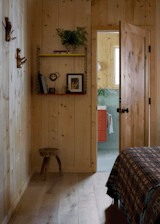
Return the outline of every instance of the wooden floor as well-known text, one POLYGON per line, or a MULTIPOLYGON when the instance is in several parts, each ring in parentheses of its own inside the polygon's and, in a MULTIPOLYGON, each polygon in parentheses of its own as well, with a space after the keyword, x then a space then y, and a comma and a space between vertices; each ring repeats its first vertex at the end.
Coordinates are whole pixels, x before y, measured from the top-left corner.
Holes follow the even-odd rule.
POLYGON ((112 200, 106 193, 107 188, 105 186, 108 176, 108 174, 99 172, 94 174, 68 173, 64 173, 61 178, 58 173, 49 173, 46 182, 43 181, 43 177, 39 173, 35 173, 32 179, 22 197, 18 205, 9 222, 9 224, 116 224, 127 224, 127 222, 123 211, 119 210, 117 206, 112 204, 112 200))

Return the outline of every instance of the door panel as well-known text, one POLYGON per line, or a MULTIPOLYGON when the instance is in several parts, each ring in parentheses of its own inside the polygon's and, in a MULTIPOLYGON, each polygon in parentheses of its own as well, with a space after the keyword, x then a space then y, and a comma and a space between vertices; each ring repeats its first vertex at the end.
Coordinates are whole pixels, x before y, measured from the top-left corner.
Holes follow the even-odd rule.
POLYGON ((122 109, 119 117, 119 121, 120 145, 120 151, 124 149, 129 147, 133 147, 148 146, 148 137, 149 107, 148 100, 149 96, 148 75, 148 61, 149 32, 132 25, 124 22, 120 22, 120 90, 119 95, 120 99, 119 108, 124 109, 128 108, 129 112, 122 113, 122 109))

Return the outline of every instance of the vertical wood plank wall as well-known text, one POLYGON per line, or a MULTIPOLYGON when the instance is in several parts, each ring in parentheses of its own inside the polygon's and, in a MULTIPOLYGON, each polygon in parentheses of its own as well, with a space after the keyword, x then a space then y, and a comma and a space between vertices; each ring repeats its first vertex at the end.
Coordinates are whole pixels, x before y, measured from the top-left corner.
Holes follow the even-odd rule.
POLYGON ((160 145, 160 87, 159 89, 160 83, 160 74, 159 76, 160 68, 160 24, 159 26, 160 16, 159 12, 160 10, 160 1, 158 0, 156 0, 156 32, 157 30, 156 35, 156 61, 157 77, 157 95, 156 93, 157 97, 157 102, 156 100, 157 104, 157 145, 160 145))
MULTIPOLYGON (((90 1, 84 0, 83 1, 75 0, 71 1, 67 0, 44 0, 34 0, 32 27, 32 58, 32 77, 33 81, 32 98, 32 164, 39 172, 42 163, 42 159, 38 151, 41 147, 56 147, 60 148, 62 164, 64 172, 87 172, 96 170, 96 156, 92 154, 95 153, 95 142, 91 140, 95 134, 92 128, 96 123, 94 116, 96 108, 93 104, 96 100, 92 94, 95 90, 95 86, 91 84, 92 79, 91 70, 91 52, 91 27, 98 25, 105 26, 109 25, 112 26, 119 25, 120 20, 125 21, 138 26, 152 26, 155 34, 155 13, 156 1, 143 0, 137 1, 132 0, 128 1, 122 0, 94 0, 90 1), (60 39, 56 32, 56 28, 60 28, 74 30, 77 26, 85 26, 88 33, 88 59, 88 74, 87 95, 83 96, 45 96, 37 95, 36 90, 36 46, 39 45, 41 53, 51 53, 55 50, 66 50, 61 44, 60 39)), ((57 93, 62 93, 62 87, 66 82, 66 73, 84 72, 84 58, 40 58, 40 70, 41 74, 47 76, 53 72, 60 72, 60 77, 53 83, 47 78, 48 86, 55 87, 57 93)), ((152 100, 151 109, 151 145, 156 145, 156 133, 155 135, 157 111, 156 108, 156 85, 155 60, 152 59, 155 57, 155 50, 153 47, 151 66, 153 76, 151 78, 151 96, 152 100)), ((57 161, 53 157, 50 166, 50 171, 58 171, 57 161)), ((79 48, 78 53, 84 52, 84 48, 79 48)), ((156 38, 152 36, 152 42, 156 38)))
MULTIPOLYGON (((38 150, 42 147, 58 147, 61 152, 62 165, 65 172, 85 172, 96 171, 96 155, 94 150, 96 142, 91 140, 96 135, 92 131, 96 124, 95 115, 97 106, 93 106, 96 101, 96 93, 95 82, 92 86, 91 59, 94 63, 96 55, 91 52, 91 43, 95 39, 91 35, 91 27, 97 25, 119 25, 119 19, 139 26, 153 26, 155 37, 152 37, 152 43, 156 41, 157 50, 152 47, 151 58, 151 70, 154 71, 151 80, 151 96, 152 100, 151 109, 151 145, 155 145, 160 142, 159 138, 160 110, 159 102, 160 98, 159 87, 159 60, 160 56, 159 52, 160 48, 159 43, 160 34, 159 23, 159 0, 142 0, 138 1, 132 0, 127 1, 123 0, 85 0, 81 1, 77 0, 14 0, 0 0, 0 13, 1 21, 5 21, 6 16, 11 20, 14 31, 13 35, 18 38, 8 44, 5 40, 5 30, 1 22, 0 25, 0 109, 0 151, 0 224, 4 218, 6 223, 11 213, 22 194, 31 171, 31 143, 32 145, 32 169, 40 170, 42 159, 39 155, 38 150), (83 96, 40 96, 36 94, 36 45, 38 44, 41 48, 41 53, 51 53, 55 50, 64 49, 56 32, 56 28, 70 29, 73 30, 77 26, 85 26, 88 33, 87 66, 88 82, 87 95, 83 96), (30 59, 21 69, 17 69, 15 56, 16 52, 16 48, 21 48, 21 56, 30 59), (32 22, 31 19, 31 7, 32 9, 32 22), (156 60, 152 60, 156 56, 156 60), (32 30, 30 26, 32 23, 32 30)), ((48 80, 49 87, 55 87, 59 93, 66 80, 66 73, 84 72, 84 58, 41 58, 41 73, 46 76, 52 72, 59 71, 61 77, 54 83, 48 80)), ((58 171, 57 161, 52 157, 50 171, 58 171)), ((79 54, 84 52, 84 48, 82 47, 78 49, 79 54)))
POLYGON ((97 60, 99 63, 101 67, 97 74, 98 78, 97 82, 97 88, 100 89, 109 88, 113 89, 117 89, 120 87, 115 85, 115 71, 114 62, 115 64, 114 57, 114 46, 119 46, 119 33, 114 33, 98 32, 97 37, 97 60))
MULTIPOLYGON (((2 69, 2 37, 2 23, 0 23, 0 108, 3 108, 1 109, 0 110, 0 222, 2 222, 4 216, 3 199, 3 181, 4 175, 3 168, 4 164, 3 159, 3 109, 4 101, 2 91, 3 84, 2 69)), ((2 0, 0 0, 0 17, 2 20, 2 0)))
MULTIPOLYGON (((84 172, 92 172, 91 155, 91 1, 81 1, 75 0, 71 1, 55 0, 34 0, 32 28, 32 37, 33 59, 32 71, 33 77, 32 108, 32 164, 39 172, 43 158, 39 155, 38 149, 45 147, 55 147, 59 148, 63 171, 66 172, 84 172), (57 34, 56 28, 60 28, 72 30, 76 29, 77 26, 85 27, 88 33, 87 38, 87 55, 88 53, 87 62, 88 86, 86 95, 78 96, 53 96, 37 95, 36 90, 36 78, 37 74, 36 65, 36 46, 39 45, 41 53, 48 53, 52 54, 54 50, 65 50, 65 47, 61 45, 60 37, 57 34)), ((40 73, 47 77, 48 87, 55 87, 57 93, 63 93, 62 87, 66 84, 66 73, 84 73, 84 58, 69 58, 65 57, 57 58, 53 58, 40 58, 40 73), (60 72, 60 77, 54 82, 50 81, 48 77, 49 73, 60 72)), ((53 157, 50 163, 50 171, 58 171, 58 165, 56 160, 53 157)), ((77 53, 84 53, 84 47, 80 47, 77 53)))
POLYGON ((0 109, 0 182, 0 222, 1 224, 3 219, 6 223, 24 191, 24 186, 26 186, 26 182, 31 172, 31 86, 30 82, 31 74, 31 0, 27 1, 23 0, 0 0, 0 15, 1 19, 0 26, 0 109), (16 36, 17 39, 10 42, 5 42, 5 29, 2 24, 2 20, 5 24, 5 17, 8 17, 12 24, 12 29, 14 30, 12 37, 16 36), (29 61, 21 69, 17 69, 16 58, 15 60, 16 48, 21 48, 21 57, 25 56, 29 61))

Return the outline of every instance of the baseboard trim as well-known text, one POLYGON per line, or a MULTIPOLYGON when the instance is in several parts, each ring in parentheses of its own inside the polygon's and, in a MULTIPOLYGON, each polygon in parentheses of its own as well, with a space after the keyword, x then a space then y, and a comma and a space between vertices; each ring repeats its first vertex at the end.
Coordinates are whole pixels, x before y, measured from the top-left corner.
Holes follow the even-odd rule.
POLYGON ((20 200, 30 181, 35 171, 35 168, 28 176, 27 178, 22 185, 22 186, 15 198, 14 197, 13 203, 12 203, 8 213, 4 218, 1 224, 7 224, 9 221, 11 217, 11 216, 20 200))
MULTIPOLYGON (((94 173, 93 168, 91 167, 67 167, 63 168, 62 166, 62 171, 63 173, 70 172, 75 173, 75 172, 79 173, 83 172, 81 173, 94 173)), ((49 167, 48 172, 59 172, 59 171, 58 167, 49 167)), ((35 172, 39 172, 41 171, 41 167, 35 167, 35 172)))

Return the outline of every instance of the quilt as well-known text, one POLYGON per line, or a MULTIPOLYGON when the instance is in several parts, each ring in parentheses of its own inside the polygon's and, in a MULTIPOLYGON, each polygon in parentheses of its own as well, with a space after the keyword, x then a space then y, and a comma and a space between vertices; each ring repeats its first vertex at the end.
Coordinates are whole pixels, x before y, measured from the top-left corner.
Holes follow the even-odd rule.
POLYGON ((120 199, 121 201, 129 223, 134 224, 140 223, 141 224, 154 224, 157 219, 160 218, 160 147, 158 146, 156 147, 136 147, 125 149, 120 153, 116 160, 111 172, 108 180, 106 184, 107 190, 108 195, 113 198, 120 199))

